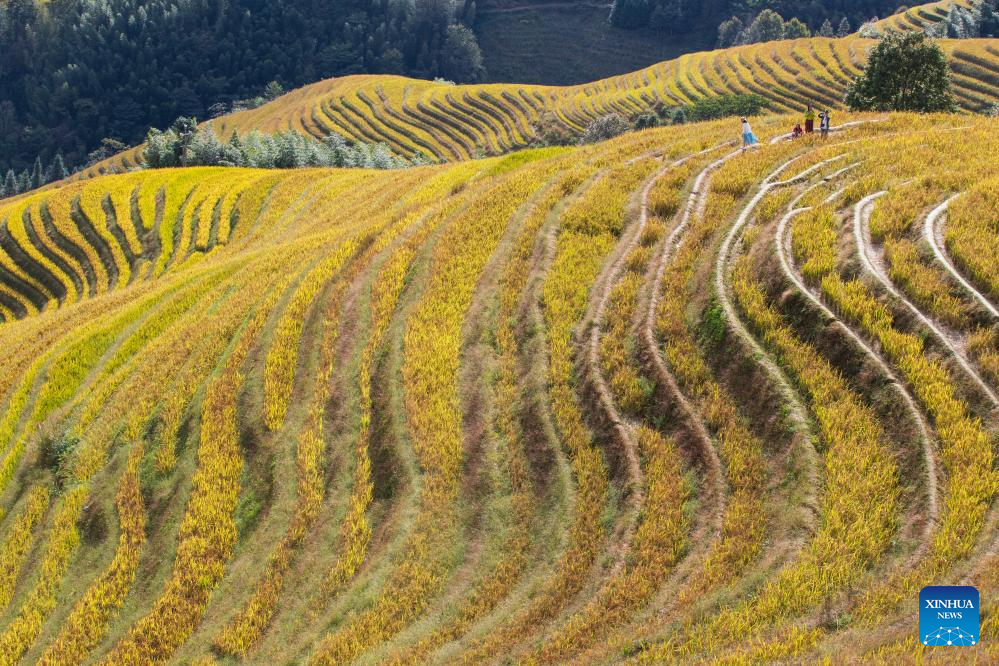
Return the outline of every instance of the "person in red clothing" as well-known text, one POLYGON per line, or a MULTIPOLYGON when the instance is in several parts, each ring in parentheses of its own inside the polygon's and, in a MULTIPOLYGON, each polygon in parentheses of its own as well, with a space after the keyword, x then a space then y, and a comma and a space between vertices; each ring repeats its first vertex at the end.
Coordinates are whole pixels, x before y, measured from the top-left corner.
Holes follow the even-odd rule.
POLYGON ((791 133, 791 138, 796 139, 802 136, 803 132, 801 124, 797 123, 793 129, 791 133))

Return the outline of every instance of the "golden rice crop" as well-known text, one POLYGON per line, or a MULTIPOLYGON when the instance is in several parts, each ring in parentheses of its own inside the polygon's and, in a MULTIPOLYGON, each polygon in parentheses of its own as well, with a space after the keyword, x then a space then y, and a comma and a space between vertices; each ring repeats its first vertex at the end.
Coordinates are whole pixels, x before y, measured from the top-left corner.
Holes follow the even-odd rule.
POLYGON ((138 621, 106 658, 109 663, 146 663, 167 658, 195 627, 213 589, 222 575, 236 538, 232 512, 235 506, 242 463, 238 450, 238 434, 236 430, 235 403, 242 381, 242 365, 280 291, 274 290, 265 298, 244 329, 221 374, 209 385, 205 399, 205 418, 198 455, 199 466, 193 480, 192 497, 180 528, 178 551, 173 574, 150 613, 138 621))
MULTIPOLYGON (((862 615, 871 619, 902 599, 906 594, 966 555, 983 525, 984 512, 997 488, 993 472, 991 447, 987 445, 988 437, 979 420, 970 414, 967 405, 957 396, 951 374, 942 364, 925 353, 923 340, 919 336, 897 330, 890 310, 876 300, 864 284, 856 280, 844 280, 833 265, 818 271, 809 278, 821 283, 822 291, 847 318, 860 324, 867 333, 879 341, 884 351, 898 366, 913 388, 916 396, 934 419, 940 440, 943 461, 950 475, 945 487, 945 513, 933 539, 929 557, 924 559, 920 567, 899 573, 889 582, 871 593, 862 605, 862 615)), ((815 254, 828 253, 835 234, 813 247, 802 246, 800 260, 810 261, 815 254)))
POLYGON ((28 552, 35 529, 48 507, 49 501, 49 489, 43 485, 33 487, 30 492, 24 506, 17 516, 10 532, 0 551, 0 607, 6 608, 12 598, 15 584, 28 552))
POLYGON ((962 270, 988 294, 995 303, 999 298, 999 241, 996 236, 999 231, 999 179, 992 179, 977 184, 955 200, 949 208, 945 233, 946 247, 962 270))
POLYGON ((141 495, 138 476, 138 465, 141 459, 142 448, 137 446, 129 457, 128 466, 119 484, 116 501, 121 532, 118 546, 113 559, 107 569, 76 604, 57 637, 48 647, 39 662, 46 664, 71 664, 95 648, 103 636, 113 613, 121 607, 134 580, 142 551, 146 541, 146 512, 141 495))
POLYGON ((565 172, 532 206, 525 219, 500 282, 496 320, 495 344, 498 357, 499 373, 494 390, 496 427, 503 451, 497 473, 503 476, 502 484, 509 484, 511 496, 509 501, 512 524, 502 537, 502 557, 477 583, 452 620, 399 656, 406 663, 417 663, 436 647, 460 636, 478 619, 496 607, 521 578, 529 561, 530 530, 537 508, 529 477, 529 463, 526 459, 524 435, 519 426, 528 396, 519 385, 522 373, 520 356, 523 352, 516 333, 517 311, 529 278, 531 261, 535 253, 538 233, 549 223, 559 201, 592 173, 593 167, 580 164, 576 169, 565 172))
POLYGON ((542 163, 542 169, 530 168, 500 184, 483 197, 472 202, 462 215, 479 221, 477 225, 453 224, 444 234, 428 289, 406 328, 403 380, 407 388, 407 410, 413 433, 413 447, 425 474, 414 534, 406 545, 406 563, 395 571, 375 605, 324 639, 311 658, 312 663, 337 663, 349 659, 368 646, 395 633, 421 611, 441 587, 445 563, 439 551, 453 535, 454 503, 462 457, 456 386, 461 326, 464 313, 470 303, 476 280, 520 201, 535 189, 548 164, 542 163))
MULTIPOLYGON (((321 314, 322 353, 314 387, 313 406, 309 413, 308 422, 300 437, 297 456, 299 498, 294 518, 285 536, 271 554, 266 571, 242 609, 215 638, 215 646, 227 653, 243 656, 257 643, 276 610, 284 580, 297 548, 308 533, 320 510, 325 495, 322 460, 325 452, 324 429, 325 412, 320 407, 328 402, 335 361, 334 353, 346 285, 362 272, 382 247, 417 222, 418 215, 403 215, 396 211, 388 216, 394 221, 389 226, 377 218, 361 242, 351 240, 334 250, 330 262, 341 266, 354 247, 365 249, 333 287, 321 314), (379 241, 376 245, 370 242, 376 234, 379 241)), ((358 440, 354 487, 342 531, 341 557, 327 579, 324 592, 328 594, 348 579, 360 564, 370 535, 365 513, 371 500, 370 463, 367 448, 369 443, 371 410, 370 381, 372 358, 388 325, 388 320, 401 291, 405 274, 415 246, 436 227, 426 223, 392 258, 374 288, 374 331, 362 355, 360 371, 363 375, 361 429, 358 440)), ((279 324, 271 352, 288 342, 282 339, 282 324, 295 321, 290 315, 297 299, 313 299, 319 282, 332 278, 328 265, 321 264, 302 280, 279 324)), ((265 373, 265 396, 268 385, 271 357, 269 353, 265 373)), ((441 212, 435 219, 439 223, 448 216, 441 212)), ((274 414, 269 403, 267 418, 272 419, 274 414)))
MULTIPOLYGON (((0 662, 78 663, 365 662, 406 663, 692 661, 718 663, 940 660, 909 636, 911 604, 922 584, 970 579, 983 591, 983 644, 966 655, 985 664, 994 652, 995 527, 994 415, 981 406, 938 347, 862 278, 845 221, 856 201, 885 189, 869 224, 890 280, 955 334, 955 342, 992 379, 999 377, 996 325, 921 243, 925 214, 956 194, 941 225, 953 263, 992 299, 990 252, 995 230, 996 138, 989 121, 971 116, 881 114, 832 137, 768 143, 794 116, 754 118, 763 146, 745 152, 726 147, 739 128, 730 120, 635 132, 599 144, 540 149, 390 172, 358 169, 254 170, 206 168, 141 171, 55 186, 0 204, 9 229, 0 246, 0 606, 0 662), (892 432, 879 364, 858 363, 840 326, 868 339, 910 388, 938 438, 939 520, 924 526, 922 449, 892 432), (841 321, 836 325, 803 311, 774 254, 773 228, 791 203, 812 208, 788 219, 795 262, 841 321), (783 404, 759 379, 779 365, 814 422, 760 406, 761 397, 783 404), (736 219, 746 224, 732 265, 718 273, 720 246, 736 219), (707 164, 732 151, 731 158, 694 183, 707 164), (674 380, 682 405, 661 405, 674 380)), ((216 124, 277 127, 292 112, 301 131, 347 130, 454 160, 531 141, 533 122, 551 112, 578 128, 608 110, 636 114, 661 98, 695 100, 725 85, 760 89, 775 107, 833 96, 863 60, 869 41, 798 40, 688 56, 646 71, 570 89, 499 85, 461 87, 389 77, 343 77, 216 124)), ((959 61, 989 53, 983 40, 943 46, 959 61)))

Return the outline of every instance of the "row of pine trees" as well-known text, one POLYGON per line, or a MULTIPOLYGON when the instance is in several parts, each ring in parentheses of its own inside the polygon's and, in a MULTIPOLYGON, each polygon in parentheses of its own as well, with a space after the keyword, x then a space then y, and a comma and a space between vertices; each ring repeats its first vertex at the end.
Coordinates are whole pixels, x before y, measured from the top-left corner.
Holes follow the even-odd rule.
POLYGON ((37 157, 31 170, 24 169, 18 176, 13 169, 9 169, 0 184, 0 198, 17 195, 40 187, 49 183, 67 178, 70 174, 65 164, 64 159, 61 153, 57 153, 55 157, 48 167, 43 167, 41 158, 37 157))
POLYGON ((393 154, 386 145, 351 142, 335 133, 318 140, 291 130, 269 134, 255 130, 242 137, 233 132, 227 142, 220 141, 211 126, 198 127, 195 118, 179 118, 167 131, 151 130, 147 136, 147 146, 143 155, 145 168, 158 168, 204 166, 217 166, 280 169, 312 167, 334 167, 384 169, 402 168, 428 163, 427 158, 418 155, 409 160, 393 154))

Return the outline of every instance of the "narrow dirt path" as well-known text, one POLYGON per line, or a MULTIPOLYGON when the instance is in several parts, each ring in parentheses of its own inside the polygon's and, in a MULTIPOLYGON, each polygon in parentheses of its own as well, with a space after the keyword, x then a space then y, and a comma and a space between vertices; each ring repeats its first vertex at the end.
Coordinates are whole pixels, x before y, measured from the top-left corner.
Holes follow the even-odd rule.
MULTIPOLYGON (((592 418, 594 430, 608 432, 616 442, 627 471, 626 510, 629 514, 618 545, 620 554, 610 571, 610 577, 618 575, 624 566, 637 528, 639 512, 645 501, 645 480, 632 425, 618 410, 613 396, 600 366, 600 342, 602 338, 602 324, 606 317, 606 311, 612 290, 620 275, 624 259, 635 245, 647 222, 647 216, 641 214, 638 220, 630 226, 614 251, 615 255, 597 278, 587 313, 587 331, 581 341, 583 349, 584 393, 591 393, 591 401, 596 403, 598 414, 592 418)), ((643 199, 652 186, 671 166, 667 166, 658 170, 648 182, 642 192, 643 199)))
POLYGON ((522 386, 520 396, 519 419, 531 435, 525 442, 525 452, 530 468, 531 480, 538 494, 539 508, 538 525, 535 543, 541 550, 516 587, 487 615, 479 619, 473 629, 460 639, 438 650, 433 659, 438 663, 475 663, 499 660, 513 661, 529 647, 513 628, 521 625, 524 609, 549 593, 550 580, 556 576, 571 544, 571 530, 576 510, 577 482, 553 414, 550 387, 548 324, 543 305, 544 286, 556 258, 562 213, 582 196, 607 170, 595 170, 553 207, 539 231, 531 258, 529 272, 520 296, 515 326, 519 333, 518 352, 522 386), (486 653, 481 645, 489 638, 513 630, 517 641, 504 654, 486 653))
MULTIPOLYGON (((682 422, 678 426, 686 429, 696 442, 696 449, 686 453, 702 471, 703 486, 698 495, 698 515, 690 536, 691 548, 659 587, 655 600, 649 603, 633 620, 617 629, 600 645, 591 647, 576 656, 576 663, 603 663, 614 646, 622 645, 621 636, 635 636, 641 623, 651 612, 662 618, 676 605, 676 595, 671 592, 683 584, 698 568, 721 533, 728 489, 720 460, 712 438, 698 412, 681 390, 659 351, 655 330, 655 321, 665 270, 681 241, 683 233, 695 215, 703 210, 706 185, 711 174, 729 159, 742 153, 736 150, 707 165, 695 179, 677 226, 661 243, 650 261, 636 314, 639 348, 635 351, 646 372, 655 379, 660 403, 678 405, 682 414, 682 422)), ((681 159, 660 170, 642 190, 637 240, 648 221, 649 198, 656 182, 671 169, 697 158, 730 146, 733 142, 725 142, 681 159)), ((621 417, 622 424, 630 430, 633 424, 621 417)), ((606 291, 609 295, 612 283, 606 291)))
MULTIPOLYGON (((742 235, 742 230, 750 223, 755 206, 769 193, 775 189, 805 183, 816 171, 843 158, 844 154, 820 162, 791 177, 781 181, 773 179, 798 158, 793 158, 775 170, 763 181, 758 192, 746 206, 724 240, 718 255, 715 272, 715 284, 722 307, 732 327, 745 342, 750 345, 758 362, 771 373, 777 373, 773 380, 778 381, 787 395, 794 419, 804 416, 804 410, 788 377, 746 327, 732 301, 727 282, 728 270, 734 258, 733 248, 742 235)), ((794 208, 811 187, 807 188, 788 203, 787 211, 780 221, 774 242, 783 271, 795 286, 832 319, 837 319, 811 292, 797 274, 788 258, 790 254, 787 242, 787 226, 790 220, 809 208, 794 208)), ((827 613, 829 608, 819 608, 812 613, 810 623, 818 624, 822 621, 819 616, 827 613)), ((817 453, 811 445, 810 469, 814 478, 817 474, 816 459, 817 453)), ((823 178, 823 182, 827 182, 851 169, 854 165, 849 165, 823 178)), ((868 351, 868 347, 845 326, 842 326, 849 336, 868 351)), ((934 513, 936 502, 936 482, 935 477, 932 481, 934 513)), ((809 420, 810 444, 818 435, 813 431, 809 420)), ((919 550, 925 550, 929 542, 925 539, 919 550)), ((837 192, 829 196, 827 201, 835 200, 837 192)), ((817 487, 817 481, 809 486, 812 490, 817 487)), ((927 531, 931 530, 933 523, 928 522, 927 531)), ((921 427, 925 427, 925 422, 919 420, 921 427)))
MULTIPOLYGON (((831 127, 830 132, 833 133, 840 132, 853 127, 866 124, 884 122, 887 118, 879 118, 881 119, 863 120, 852 121, 831 127)), ((768 142, 769 145, 774 145, 781 142, 781 141, 792 140, 792 135, 791 131, 786 133, 777 135, 771 138, 768 142)))
POLYGON ((882 191, 867 196, 855 205, 854 210, 853 230, 858 255, 865 270, 873 275, 888 293, 904 305, 938 340, 948 351, 964 372, 978 387, 983 395, 991 403, 993 410, 999 410, 999 398, 969 362, 963 349, 963 344, 957 335, 949 331, 945 331, 897 289, 889 278, 880 253, 874 248, 869 227, 869 220, 876 200, 888 193, 882 191))
POLYGON ((751 353, 759 365, 764 369, 781 393, 788 408, 788 418, 794 424, 797 433, 788 450, 800 445, 805 452, 809 478, 806 504, 813 508, 809 513, 813 523, 815 519, 815 489, 819 487, 817 453, 813 443, 817 436, 807 411, 796 389, 787 375, 747 328, 733 302, 727 279, 729 266, 735 241, 741 237, 742 231, 749 222, 756 207, 765 196, 775 189, 806 182, 810 175, 827 165, 842 159, 843 155, 817 163, 787 180, 776 181, 777 175, 799 158, 793 158, 781 165, 765 178, 758 191, 743 209, 722 242, 715 265, 714 274, 715 290, 726 320, 730 328, 751 353))
MULTIPOLYGON (((680 223, 667 238, 660 258, 648 309, 642 327, 641 344, 658 380, 672 387, 678 404, 682 405, 689 418, 691 430, 698 435, 699 449, 707 448, 706 464, 713 459, 716 466, 716 482, 721 491, 715 529, 717 534, 721 534, 721 522, 724 516, 727 486, 713 441, 696 408, 686 399, 659 353, 655 332, 655 318, 666 268, 681 242, 683 234, 695 216, 703 214, 707 200, 707 185, 713 171, 743 152, 740 148, 707 166, 697 178, 680 223)), ((655 616, 645 627, 633 625, 634 630, 625 642, 610 641, 606 650, 593 650, 586 654, 586 663, 604 663, 610 654, 617 654, 628 646, 636 644, 636 639, 653 640, 654 631, 650 632, 650 627, 658 626, 660 631, 676 606, 675 596, 656 607, 655 616)), ((809 436, 802 443, 808 447, 806 467, 811 471, 809 487, 812 491, 805 498, 804 505, 815 506, 813 490, 817 487, 815 453, 809 436)), ((768 552, 768 561, 758 565, 747 578, 769 576, 778 552, 771 548, 768 552)), ((769 175, 762 186, 767 192, 773 186, 800 182, 808 175, 773 184, 773 179, 795 160, 784 163, 769 175)), ((696 573, 696 557, 690 554, 672 578, 676 578, 682 569, 687 569, 680 581, 696 573)), ((810 433, 811 425, 798 401, 799 408, 798 433, 810 433)), ((747 218, 766 192, 754 197, 742 214, 747 218)), ((711 548, 712 540, 696 541, 698 550, 705 552, 711 548)), ((783 395, 794 390, 787 384, 780 389, 783 395)), ((760 352, 752 355, 759 362, 765 358, 760 352)), ((822 166, 816 164, 808 173, 822 166)), ((706 478, 711 472, 710 466, 706 471, 706 478)))
MULTIPOLYGON (((860 164, 853 163, 826 176, 800 193, 789 203, 780 219, 774 238, 774 245, 783 272, 799 292, 805 296, 823 315, 827 321, 835 322, 865 353, 888 378, 905 403, 921 434, 927 468, 927 510, 928 516, 920 546, 907 558, 907 562, 915 563, 924 555, 935 532, 936 522, 939 511, 938 470, 928 423, 906 387, 880 355, 873 351, 863 338, 854 331, 823 303, 820 296, 805 283, 794 261, 791 248, 789 228, 793 218, 813 208, 796 206, 806 194, 816 187, 830 182, 860 164)), ((826 617, 849 611, 853 599, 845 599, 833 606, 815 610, 806 617, 805 626, 819 627, 826 617)), ((844 189, 839 189, 829 195, 823 203, 831 203, 843 193, 844 189)), ((853 633, 859 630, 855 628, 846 630, 853 633)), ((904 621, 908 622, 910 618, 904 616, 904 621)), ((852 645, 851 641, 846 641, 846 645, 852 645)), ((990 520, 995 521, 995 515, 990 520)))
POLYGON ((923 230, 924 237, 930 246, 936 258, 953 278, 974 298, 986 309, 993 318, 999 319, 999 309, 985 296, 977 289, 956 269, 945 250, 946 245, 944 241, 943 221, 950 203, 960 195, 953 195, 932 211, 926 218, 923 230))
MULTIPOLYGON (((628 472, 628 505, 633 514, 625 535, 626 545, 630 545, 638 525, 638 514, 645 501, 645 481, 634 433, 636 424, 620 413, 600 364, 600 346, 603 332, 602 325, 607 316, 607 308, 613 289, 620 279, 627 258, 637 245, 649 221, 649 197, 657 182, 669 171, 679 167, 703 152, 696 155, 689 155, 661 167, 645 184, 640 193, 640 208, 638 218, 615 251, 615 256, 598 277, 588 313, 589 327, 588 336, 583 340, 586 346, 585 367, 587 382, 599 409, 603 427, 611 431, 623 453, 628 472)), ((615 576, 626 562, 622 557, 616 563, 610 574, 615 576)))
POLYGON ((734 150, 704 168, 695 180, 680 222, 667 237, 657 260, 657 269, 649 291, 649 300, 640 337, 641 351, 657 382, 671 400, 677 404, 684 416, 685 425, 694 436, 697 443, 697 451, 691 453, 705 467, 704 476, 707 492, 701 495, 706 506, 712 506, 714 511, 713 532, 720 535, 728 491, 720 458, 714 445, 713 440, 696 408, 680 388, 659 350, 655 327, 656 316, 661 299, 662 286, 667 266, 675 255, 681 241, 693 218, 702 213, 706 204, 706 188, 711 174, 729 160, 741 154, 741 150, 734 150))
POLYGON ((840 328, 865 354, 890 381, 893 388, 902 399, 919 432, 927 474, 927 521, 924 529, 923 540, 917 554, 924 552, 934 531, 939 512, 938 469, 935 452, 935 443, 925 416, 918 407, 911 393, 884 359, 855 331, 835 314, 803 280, 793 259, 789 226, 795 217, 811 209, 811 207, 791 208, 780 220, 775 237, 775 246, 784 274, 805 297, 824 315, 825 319, 836 323, 840 328))

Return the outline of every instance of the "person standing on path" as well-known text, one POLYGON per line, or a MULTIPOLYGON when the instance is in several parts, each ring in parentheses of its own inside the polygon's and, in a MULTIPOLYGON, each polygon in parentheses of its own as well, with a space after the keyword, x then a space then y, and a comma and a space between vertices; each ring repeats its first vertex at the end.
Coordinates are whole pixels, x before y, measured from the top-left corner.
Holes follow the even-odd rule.
POLYGON ((758 140, 752 130, 747 118, 743 117, 741 119, 743 146, 743 150, 747 149, 758 144, 758 140))
POLYGON ((812 104, 808 104, 804 115, 805 123, 805 133, 812 133, 814 130, 815 113, 811 105, 812 104))
POLYGON ((831 125, 831 115, 829 109, 820 114, 820 129, 822 138, 827 138, 831 125))

